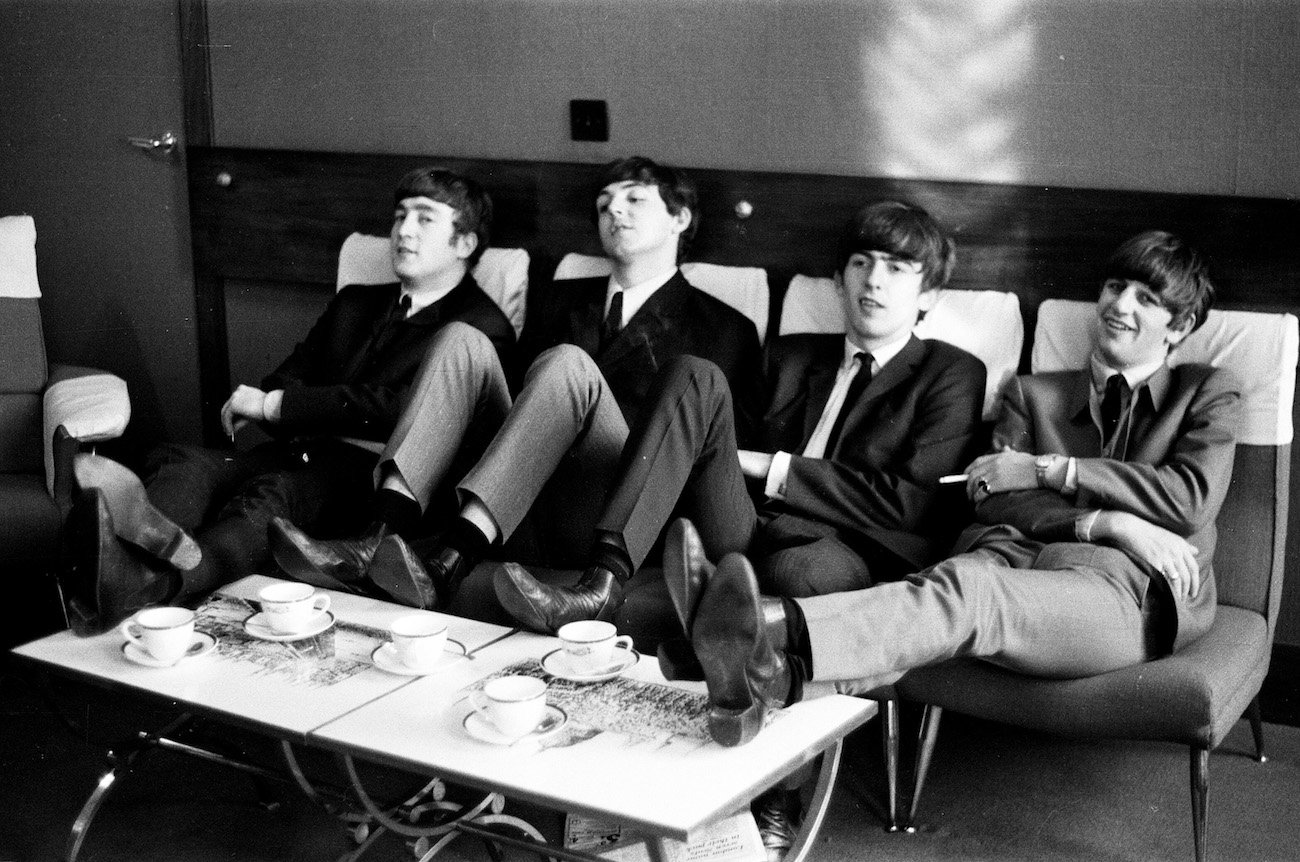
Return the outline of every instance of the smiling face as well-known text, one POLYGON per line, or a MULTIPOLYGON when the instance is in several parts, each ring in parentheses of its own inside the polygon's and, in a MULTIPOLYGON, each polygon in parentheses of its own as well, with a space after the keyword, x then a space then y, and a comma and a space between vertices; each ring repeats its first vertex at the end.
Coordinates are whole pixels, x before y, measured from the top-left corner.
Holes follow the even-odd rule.
POLYGON ((602 245, 609 256, 626 265, 641 258, 666 257, 669 263, 675 262, 680 234, 690 225, 692 214, 688 208, 682 207, 676 214, 670 213, 657 186, 628 180, 612 183, 602 189, 596 201, 598 227, 602 245))
POLYGON ((1159 294, 1143 282, 1130 279, 1110 278, 1103 283, 1097 305, 1097 348, 1103 362, 1110 367, 1121 371, 1159 361, 1190 332, 1193 322, 1189 319, 1174 326, 1173 315, 1165 306, 1159 294))
POLYGON ((394 270, 405 285, 414 288, 435 280, 454 277, 457 281, 463 275, 467 260, 476 247, 478 238, 472 233, 457 234, 455 226, 456 210, 446 204, 424 196, 402 198, 396 209, 390 236, 390 250, 394 270))
POLYGON ((840 297, 848 337, 858 347, 869 352, 900 338, 914 328, 921 312, 931 308, 935 291, 923 290, 924 273, 922 264, 880 251, 864 251, 851 254, 844 268, 835 278, 836 289, 840 297))

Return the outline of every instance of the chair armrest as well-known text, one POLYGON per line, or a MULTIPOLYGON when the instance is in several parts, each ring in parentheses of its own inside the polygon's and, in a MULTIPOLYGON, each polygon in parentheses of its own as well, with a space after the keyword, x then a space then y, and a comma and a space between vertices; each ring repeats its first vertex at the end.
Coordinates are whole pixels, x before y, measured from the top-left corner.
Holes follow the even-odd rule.
POLYGON ((44 394, 44 447, 47 488, 54 494, 55 479, 54 440, 57 429, 62 427, 71 438, 84 443, 114 439, 123 433, 130 418, 130 401, 125 381, 114 375, 90 369, 70 366, 52 366, 49 383, 44 394))

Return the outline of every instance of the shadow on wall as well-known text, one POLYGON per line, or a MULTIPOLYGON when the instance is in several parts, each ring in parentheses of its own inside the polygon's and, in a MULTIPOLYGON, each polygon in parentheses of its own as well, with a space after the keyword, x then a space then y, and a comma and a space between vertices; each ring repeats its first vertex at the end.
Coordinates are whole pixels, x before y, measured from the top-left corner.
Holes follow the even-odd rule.
POLYGON ((878 142, 883 152, 874 155, 888 176, 922 178, 951 177, 980 182, 1016 183, 1024 181, 1024 154, 1018 151, 1024 119, 1017 97, 1032 73, 1036 52, 1035 30, 1024 0, 988 0, 978 5, 957 5, 937 0, 892 0, 884 10, 878 38, 870 38, 863 46, 863 97, 876 122, 878 142))

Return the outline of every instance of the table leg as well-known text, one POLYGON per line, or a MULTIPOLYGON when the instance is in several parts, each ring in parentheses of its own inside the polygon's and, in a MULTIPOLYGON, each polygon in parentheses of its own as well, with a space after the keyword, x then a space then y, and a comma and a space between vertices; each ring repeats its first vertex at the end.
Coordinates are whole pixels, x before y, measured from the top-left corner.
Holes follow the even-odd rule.
POLYGON ((785 862, 803 862, 812 849, 815 841, 828 811, 840 763, 844 741, 840 739, 821 755, 821 761, 813 794, 808 806, 801 829, 785 858, 785 862))
POLYGON ((91 824, 109 793, 116 784, 118 778, 132 770, 135 760, 156 745, 165 734, 171 733, 190 722, 192 716, 183 714, 154 734, 141 732, 133 739, 122 746, 109 751, 108 756, 110 767, 100 778, 75 819, 70 831, 65 857, 66 862, 75 862, 91 824))

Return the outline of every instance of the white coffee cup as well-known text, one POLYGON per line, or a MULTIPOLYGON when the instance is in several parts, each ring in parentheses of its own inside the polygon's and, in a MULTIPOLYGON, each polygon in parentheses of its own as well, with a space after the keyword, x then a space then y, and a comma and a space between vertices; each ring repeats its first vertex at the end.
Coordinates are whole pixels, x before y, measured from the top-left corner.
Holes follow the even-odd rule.
POLYGON ((510 675, 489 680, 482 689, 471 693, 469 700, 474 711, 503 735, 509 737, 521 737, 537 728, 545 716, 547 686, 545 681, 536 677, 521 675, 510 675))
POLYGON ((569 623, 561 627, 557 633, 562 643, 569 668, 579 674, 592 674, 601 672, 611 667, 614 661, 614 651, 618 646, 631 651, 633 644, 632 638, 626 635, 618 636, 616 627, 612 623, 596 620, 583 620, 569 623))
POLYGON ((281 634, 295 634, 306 629, 313 619, 330 608, 330 595, 322 593, 317 594, 313 585, 302 583, 290 582, 270 585, 260 590, 258 595, 264 619, 272 630, 281 634))
POLYGON ((427 612, 400 616, 390 623, 389 632, 395 655, 402 664, 416 670, 431 667, 440 659, 445 649, 448 635, 447 623, 440 617, 427 612))
POLYGON ((120 625, 119 629, 124 638, 160 662, 177 662, 186 654, 194 640, 195 611, 180 607, 158 607, 141 610, 120 625))

